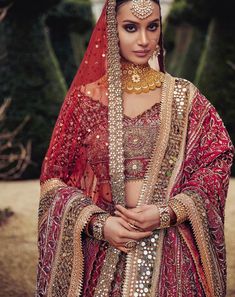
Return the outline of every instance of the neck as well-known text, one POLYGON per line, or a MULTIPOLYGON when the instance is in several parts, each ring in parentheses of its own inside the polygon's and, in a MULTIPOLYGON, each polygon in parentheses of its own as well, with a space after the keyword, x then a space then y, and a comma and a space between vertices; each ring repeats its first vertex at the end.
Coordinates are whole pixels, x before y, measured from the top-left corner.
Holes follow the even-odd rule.
POLYGON ((126 67, 141 68, 146 68, 146 67, 150 68, 150 64, 149 66, 148 62, 145 64, 136 64, 127 60, 123 58, 121 58, 121 63, 122 67, 126 67))

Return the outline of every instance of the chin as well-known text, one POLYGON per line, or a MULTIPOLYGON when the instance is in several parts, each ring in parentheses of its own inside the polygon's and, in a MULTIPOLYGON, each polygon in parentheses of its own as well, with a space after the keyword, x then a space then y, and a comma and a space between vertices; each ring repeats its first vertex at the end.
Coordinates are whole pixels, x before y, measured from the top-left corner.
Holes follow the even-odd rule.
POLYGON ((144 57, 146 58, 138 58, 134 57, 136 58, 125 59, 129 62, 137 65, 144 65, 148 63, 149 59, 149 56, 148 58, 144 57))

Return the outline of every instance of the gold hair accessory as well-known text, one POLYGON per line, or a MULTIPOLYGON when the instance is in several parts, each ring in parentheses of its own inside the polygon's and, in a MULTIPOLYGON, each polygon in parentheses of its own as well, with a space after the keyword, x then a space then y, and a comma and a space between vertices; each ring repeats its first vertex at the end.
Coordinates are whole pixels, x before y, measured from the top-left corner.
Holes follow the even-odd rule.
POLYGON ((165 77, 164 73, 155 70, 150 67, 149 64, 145 65, 137 65, 130 63, 122 63, 122 88, 124 92, 137 94, 150 92, 148 91, 153 90, 154 90, 161 87, 163 82, 164 82, 165 77))
POLYGON ((153 12, 153 7, 151 1, 152 0, 132 0, 132 6, 131 11, 133 15, 140 19, 144 19, 151 15, 153 12))

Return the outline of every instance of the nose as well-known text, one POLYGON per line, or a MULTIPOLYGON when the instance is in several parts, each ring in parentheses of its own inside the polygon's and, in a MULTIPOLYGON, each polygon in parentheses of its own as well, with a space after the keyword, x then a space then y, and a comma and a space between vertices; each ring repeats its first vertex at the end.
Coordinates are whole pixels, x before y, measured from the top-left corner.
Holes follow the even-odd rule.
POLYGON ((142 47, 147 47, 149 43, 147 32, 145 30, 141 30, 139 34, 139 38, 138 41, 139 45, 144 46, 142 47))

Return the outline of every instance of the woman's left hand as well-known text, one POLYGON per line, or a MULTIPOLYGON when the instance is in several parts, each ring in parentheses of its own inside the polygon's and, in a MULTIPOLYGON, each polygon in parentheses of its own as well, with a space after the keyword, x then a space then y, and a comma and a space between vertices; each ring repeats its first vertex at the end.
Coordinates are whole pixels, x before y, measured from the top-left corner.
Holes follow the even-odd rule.
POLYGON ((125 208, 120 205, 116 205, 116 209, 115 214, 116 215, 121 217, 130 224, 137 227, 141 230, 146 231, 152 231, 159 227, 160 223, 159 210, 157 206, 155 205, 146 205, 146 204, 139 207, 128 209, 125 208))

